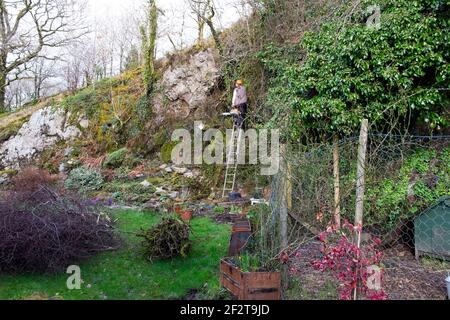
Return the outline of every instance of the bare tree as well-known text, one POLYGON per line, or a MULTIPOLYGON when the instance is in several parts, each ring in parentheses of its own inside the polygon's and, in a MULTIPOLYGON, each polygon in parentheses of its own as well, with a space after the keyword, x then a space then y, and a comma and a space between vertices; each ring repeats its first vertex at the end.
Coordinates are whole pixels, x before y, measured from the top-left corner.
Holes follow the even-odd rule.
MULTIPOLYGON (((38 57, 44 48, 52 48, 61 47, 80 37, 86 30, 81 25, 79 0, 75 6, 75 0, 0 0, 0 111, 5 111, 6 107, 5 102, 6 87, 13 82, 21 79, 23 74, 26 70, 25 65, 38 57)), ((45 59, 56 59, 56 57, 47 57, 45 59)))
POLYGON ((192 11, 196 16, 197 21, 199 30, 199 40, 204 34, 204 27, 205 23, 208 26, 214 40, 217 48, 222 57, 224 53, 222 42, 220 38, 219 32, 216 27, 214 23, 214 19, 216 16, 216 10, 215 5, 213 0, 188 0, 192 11))
POLYGON ((205 21, 204 17, 206 16, 208 8, 210 1, 204 1, 190 0, 188 2, 192 11, 194 15, 194 19, 197 25, 197 29, 198 33, 197 42, 199 43, 203 42, 204 38, 205 25, 205 21))
POLYGON ((74 56, 71 60, 67 62, 64 72, 64 76, 66 81, 67 87, 67 91, 68 89, 71 93, 72 92, 76 91, 79 87, 81 85, 84 74, 83 66, 82 65, 82 61, 80 57, 74 56))
POLYGON ((56 76, 53 63, 49 63, 46 59, 41 58, 37 58, 31 62, 31 66, 29 67, 29 71, 31 79, 32 87, 31 98, 34 100, 40 99, 42 97, 47 95, 46 90, 51 88, 50 80, 56 76))
MULTIPOLYGON (((188 11, 186 10, 185 3, 182 3, 185 5, 182 7, 178 4, 169 8, 165 9, 163 14, 164 20, 160 24, 160 33, 159 38, 163 38, 167 37, 174 51, 183 50, 186 44, 185 39, 186 23, 188 11)), ((169 48, 162 48, 167 50, 169 48)))
POLYGON ((24 104, 27 100, 29 97, 28 93, 30 90, 28 83, 25 81, 15 81, 9 86, 5 96, 7 106, 8 105, 13 110, 18 107, 24 104))
POLYGON ((25 103, 47 96, 55 89, 55 82, 52 82, 52 79, 57 76, 56 71, 55 63, 39 57, 24 65, 23 69, 27 71, 22 73, 21 79, 13 82, 7 87, 5 99, 6 103, 10 109, 20 108, 25 103))
POLYGON ((135 57, 136 48, 139 44, 140 40, 139 27, 142 23, 142 18, 140 15, 136 15, 135 11, 130 10, 124 12, 118 19, 118 21, 115 27, 115 37, 117 49, 118 58, 119 62, 118 67, 119 72, 124 71, 127 57, 131 56, 135 57))

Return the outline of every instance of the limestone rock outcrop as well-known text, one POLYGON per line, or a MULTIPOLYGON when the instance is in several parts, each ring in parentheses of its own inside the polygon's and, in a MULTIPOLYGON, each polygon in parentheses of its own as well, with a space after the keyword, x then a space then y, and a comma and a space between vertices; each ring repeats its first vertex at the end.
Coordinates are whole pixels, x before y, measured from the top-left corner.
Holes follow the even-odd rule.
MULTIPOLYGON (((32 159, 47 148, 54 145, 61 140, 65 141, 69 141, 80 136, 81 132, 77 126, 69 124, 70 115, 61 108, 48 107, 37 111, 32 115, 29 121, 24 124, 17 134, 0 146, 0 166, 11 168, 17 168, 20 162, 32 159)), ((80 128, 85 128, 89 125, 88 121, 84 119, 80 119, 79 124, 80 128)))

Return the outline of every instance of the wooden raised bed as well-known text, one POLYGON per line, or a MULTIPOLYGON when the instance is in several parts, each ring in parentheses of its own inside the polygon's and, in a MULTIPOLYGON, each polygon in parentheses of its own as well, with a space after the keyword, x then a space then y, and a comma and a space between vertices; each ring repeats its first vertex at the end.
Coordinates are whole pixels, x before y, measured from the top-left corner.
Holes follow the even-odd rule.
POLYGON ((230 243, 228 256, 231 257, 240 255, 242 251, 246 248, 251 237, 251 225, 249 219, 240 219, 234 222, 230 243))
POLYGON ((223 287, 240 300, 281 300, 281 273, 277 272, 243 272, 226 258, 221 260, 220 271, 220 282, 223 287))

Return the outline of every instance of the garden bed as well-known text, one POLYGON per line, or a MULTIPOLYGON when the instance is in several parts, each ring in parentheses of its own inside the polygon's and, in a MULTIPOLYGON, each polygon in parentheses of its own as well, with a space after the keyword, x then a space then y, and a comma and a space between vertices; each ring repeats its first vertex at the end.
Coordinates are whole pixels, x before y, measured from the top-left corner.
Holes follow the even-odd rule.
MULTIPOLYGON (((444 279, 447 273, 446 269, 442 262, 434 261, 434 264, 424 261, 418 262, 409 249, 400 245, 384 251, 383 263, 385 270, 385 274, 383 286, 389 300, 446 300, 446 291, 444 279)), ((314 300, 333 299, 337 299, 336 290, 338 285, 329 273, 322 273, 313 267, 312 262, 322 257, 320 241, 311 241, 303 245, 299 250, 300 258, 295 261, 291 264, 292 270, 299 270, 290 276, 298 283, 297 293, 292 293, 294 299, 314 300)))
POLYGON ((221 259, 220 270, 220 279, 221 285, 225 288, 234 296, 241 300, 281 300, 281 272, 242 272, 230 258, 221 259))

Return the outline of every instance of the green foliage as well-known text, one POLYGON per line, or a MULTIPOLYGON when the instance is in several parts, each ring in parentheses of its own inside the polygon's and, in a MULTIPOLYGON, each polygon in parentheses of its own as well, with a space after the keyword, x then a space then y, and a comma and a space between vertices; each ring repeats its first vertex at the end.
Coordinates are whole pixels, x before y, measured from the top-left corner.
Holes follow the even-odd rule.
POLYGON ((70 190, 76 190, 82 193, 86 193, 99 190, 102 186, 104 181, 102 175, 99 171, 85 167, 83 166, 75 169, 70 172, 69 176, 65 182, 65 187, 70 190))
POLYGON ((129 152, 130 151, 126 148, 122 148, 108 155, 105 160, 103 164, 104 168, 114 168, 112 169, 118 168, 123 164, 129 152))
POLYGON ((170 138, 170 136, 169 132, 165 127, 155 134, 152 140, 153 147, 157 149, 161 148, 170 138))
POLYGON ((5 170, 0 170, 0 176, 6 175, 11 176, 15 175, 19 172, 16 170, 11 169, 7 169, 5 170))
POLYGON ((89 87, 80 91, 74 95, 66 98, 63 102, 64 107, 72 112, 83 112, 89 119, 93 118, 98 111, 99 105, 106 101, 105 95, 99 94, 99 91, 91 87, 89 87))
POLYGON ((250 253, 245 253, 238 257, 238 265, 242 272, 257 272, 261 271, 262 266, 260 261, 259 256, 248 254, 250 253))
POLYGON ((230 209, 230 214, 235 215, 237 215, 241 213, 242 212, 242 208, 238 206, 234 206, 234 204, 230 209))
POLYGON ((369 224, 376 223, 382 223, 388 230, 394 227, 398 222, 415 216, 433 204, 442 197, 450 194, 450 148, 448 147, 440 151, 421 149, 417 150, 407 158, 397 174, 391 177, 385 179, 378 184, 370 186, 367 191, 367 205, 366 203, 367 221, 369 224))
POLYGON ((219 214, 224 214, 225 212, 225 208, 221 206, 218 206, 214 208, 214 213, 219 214))
POLYGON ((164 144, 161 149, 161 161, 164 163, 170 163, 172 160, 172 152, 177 145, 179 143, 171 141, 164 144))
POLYGON ((112 194, 115 201, 121 203, 128 204, 132 203, 141 204, 149 201, 153 196, 153 192, 156 191, 156 188, 152 187, 147 188, 143 186, 138 182, 126 182, 118 180, 115 180, 109 183, 108 183, 103 186, 102 191, 112 194))
POLYGON ((25 118, 17 120, 0 129, 0 144, 6 141, 13 136, 16 135, 26 121, 28 121, 29 117, 25 117, 25 118))
POLYGON ((307 33, 300 44, 280 48, 275 45, 269 45, 260 57, 272 79, 268 97, 268 103, 274 114, 273 125, 287 119, 286 133, 293 138, 334 134, 347 135, 355 132, 363 118, 368 118, 373 125, 386 126, 391 125, 395 117, 405 118, 409 115, 429 123, 431 129, 448 126, 449 122, 447 110, 450 101, 448 95, 450 72, 449 64, 450 50, 448 7, 445 1, 411 0, 385 0, 377 2, 381 7, 381 27, 377 29, 368 28, 360 12, 373 3, 365 0, 347 23, 330 23, 323 25, 319 32, 307 33))
POLYGON ((149 104, 149 100, 147 96, 143 95, 137 101, 134 107, 134 111, 135 115, 130 122, 131 134, 133 137, 137 137, 145 127, 152 115, 152 110, 149 104))
POLYGON ((257 260, 260 267, 265 269, 274 271, 280 268, 279 259, 273 259, 281 253, 285 248, 281 248, 280 239, 278 232, 278 223, 277 219, 274 219, 272 210, 269 206, 263 205, 259 205, 251 208, 248 214, 248 218, 250 219, 253 233, 252 240, 249 244, 247 251, 257 260))
POLYGON ((92 148, 99 153, 111 152, 120 148, 126 144, 133 150, 146 151, 145 139, 141 139, 147 125, 152 114, 148 98, 142 92, 141 69, 129 70, 116 77, 104 79, 88 87, 81 90, 74 95, 68 97, 63 100, 62 105, 73 114, 71 120, 74 124, 78 123, 79 116, 82 114, 86 116, 90 122, 88 130, 83 130, 84 138, 92 143, 92 148))
POLYGON ((125 70, 131 70, 135 69, 139 67, 139 51, 133 44, 127 56, 125 63, 125 70))

